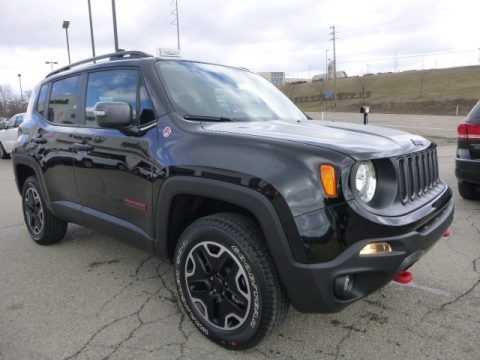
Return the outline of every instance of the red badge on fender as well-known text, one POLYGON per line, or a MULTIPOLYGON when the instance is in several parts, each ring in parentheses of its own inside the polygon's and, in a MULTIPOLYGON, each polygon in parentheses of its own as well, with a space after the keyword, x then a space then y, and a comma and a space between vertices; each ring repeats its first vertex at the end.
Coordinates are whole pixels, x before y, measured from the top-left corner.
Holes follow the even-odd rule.
POLYGON ((165 127, 163 130, 163 137, 166 138, 170 136, 172 132, 171 128, 169 127, 165 127))

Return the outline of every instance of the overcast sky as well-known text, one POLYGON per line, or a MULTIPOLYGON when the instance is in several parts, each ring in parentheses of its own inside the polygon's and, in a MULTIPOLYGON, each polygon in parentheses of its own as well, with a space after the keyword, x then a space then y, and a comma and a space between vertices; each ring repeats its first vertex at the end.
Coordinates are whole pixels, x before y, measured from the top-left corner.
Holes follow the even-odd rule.
MULTIPOLYGON (((179 6, 182 57, 246 67, 254 71, 285 71, 290 77, 304 77, 323 72, 325 67, 325 50, 329 48, 329 58, 333 54, 329 27, 335 24, 337 32, 337 69, 346 71, 350 75, 368 72, 401 71, 417 68, 434 68, 478 64, 480 43, 480 2, 476 0, 403 0, 399 1, 373 0, 368 1, 314 0, 178 0, 179 6)), ((87 0, 0 0, 0 84, 11 84, 13 91, 19 91, 17 74, 21 73, 23 89, 30 89, 51 70, 45 61, 57 61, 60 66, 68 64, 65 34, 62 24, 63 20, 70 20, 69 36, 72 62, 91 56, 87 0)), ((116 0, 118 31, 120 48, 142 50, 153 54, 155 48, 177 48, 176 26, 171 25, 173 6, 171 0, 116 0)), ((114 48, 110 0, 91 0, 96 50, 97 54, 111 52, 114 48)))

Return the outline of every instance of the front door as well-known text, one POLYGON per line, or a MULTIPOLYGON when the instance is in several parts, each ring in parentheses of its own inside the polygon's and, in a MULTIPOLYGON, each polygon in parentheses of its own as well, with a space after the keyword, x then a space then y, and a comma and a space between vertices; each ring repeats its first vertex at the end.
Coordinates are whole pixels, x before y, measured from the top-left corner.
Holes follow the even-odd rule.
POLYGON ((138 68, 119 68, 92 72, 88 74, 86 87, 85 124, 76 131, 74 148, 75 158, 75 174, 78 193, 85 215, 84 222, 88 225, 98 217, 110 222, 119 222, 124 226, 134 225, 152 236, 152 172, 153 156, 157 143, 157 133, 153 108, 139 72, 138 68), (94 109, 97 102, 126 102, 132 107, 133 125, 151 127, 140 135, 131 135, 127 132, 115 129, 99 128, 95 120, 94 109))

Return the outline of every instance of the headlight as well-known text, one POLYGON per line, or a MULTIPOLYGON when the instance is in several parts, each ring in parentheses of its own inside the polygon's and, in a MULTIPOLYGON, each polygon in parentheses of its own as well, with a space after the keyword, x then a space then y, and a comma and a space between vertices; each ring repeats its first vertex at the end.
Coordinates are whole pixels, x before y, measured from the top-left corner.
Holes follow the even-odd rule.
POLYGON ((366 161, 368 162, 363 162, 358 165, 355 176, 355 187, 357 192, 360 199, 367 203, 371 201, 374 196, 377 184, 376 175, 375 169, 371 161, 366 161))

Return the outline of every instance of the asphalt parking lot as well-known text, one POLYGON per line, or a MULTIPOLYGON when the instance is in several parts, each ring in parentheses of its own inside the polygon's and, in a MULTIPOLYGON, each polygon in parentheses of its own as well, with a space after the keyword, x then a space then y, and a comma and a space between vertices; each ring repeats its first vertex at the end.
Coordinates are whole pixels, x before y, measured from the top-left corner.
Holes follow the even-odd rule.
MULTIPOLYGON (((255 349, 241 353, 229 352, 206 340, 186 318, 176 297, 172 267, 169 263, 150 256, 113 239, 76 225, 70 225, 66 239, 57 245, 46 247, 37 246, 30 239, 22 219, 19 195, 15 189, 11 160, 0 160, 0 359, 248 359, 252 358, 307 359, 480 359, 480 202, 465 201, 458 196, 454 174, 455 144, 446 136, 440 134, 439 160, 441 176, 455 190, 456 212, 451 239, 443 239, 413 268, 414 282, 406 286, 392 283, 380 291, 336 314, 300 314, 291 308, 285 323, 255 349)), ((428 136, 429 128, 445 128, 432 119, 420 118, 411 125, 423 126, 428 136)))

